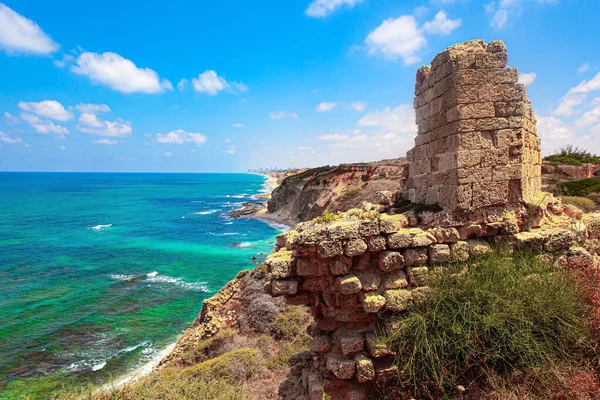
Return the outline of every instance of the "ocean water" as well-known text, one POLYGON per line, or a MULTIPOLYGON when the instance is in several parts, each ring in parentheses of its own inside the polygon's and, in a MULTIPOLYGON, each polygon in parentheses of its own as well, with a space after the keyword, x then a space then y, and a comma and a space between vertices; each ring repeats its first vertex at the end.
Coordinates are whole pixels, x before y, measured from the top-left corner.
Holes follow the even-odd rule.
POLYGON ((257 175, 243 174, 138 174, 0 173, 0 399, 29 395, 31 399, 46 398, 51 391, 65 385, 107 382, 158 360, 198 314, 203 300, 211 296, 241 270, 250 268, 272 250, 278 230, 258 220, 231 220, 227 214, 264 189, 265 178, 257 175))

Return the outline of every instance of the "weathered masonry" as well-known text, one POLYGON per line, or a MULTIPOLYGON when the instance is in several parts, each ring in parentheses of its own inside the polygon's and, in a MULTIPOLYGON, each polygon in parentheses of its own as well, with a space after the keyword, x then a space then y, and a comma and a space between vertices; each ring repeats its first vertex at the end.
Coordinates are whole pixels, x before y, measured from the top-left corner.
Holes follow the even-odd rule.
POLYGON ((447 212, 466 211, 495 206, 511 205, 517 206, 532 199, 539 193, 541 186, 541 164, 540 141, 536 133, 536 121, 523 84, 518 83, 518 69, 507 67, 507 52, 503 42, 495 41, 488 44, 478 40, 451 46, 436 56, 429 66, 424 66, 417 71, 414 105, 418 130, 414 148, 407 153, 409 164, 409 174, 405 187, 405 197, 413 203, 438 204, 447 212))

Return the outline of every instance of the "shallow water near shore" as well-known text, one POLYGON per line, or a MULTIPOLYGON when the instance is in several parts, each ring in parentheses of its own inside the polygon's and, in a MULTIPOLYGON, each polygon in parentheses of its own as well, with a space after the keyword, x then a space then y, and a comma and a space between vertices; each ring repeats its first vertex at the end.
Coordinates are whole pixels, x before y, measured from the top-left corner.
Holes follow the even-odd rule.
POLYGON ((182 333, 198 314, 203 300, 211 296, 241 270, 250 268, 273 248, 275 236, 279 231, 256 219, 231 220, 227 214, 264 189, 265 177, 249 174, 122 174, 0 173, 0 334, 0 399, 11 398, 23 394, 46 399, 51 391, 60 387, 89 383, 101 384, 135 370, 156 359, 182 333))

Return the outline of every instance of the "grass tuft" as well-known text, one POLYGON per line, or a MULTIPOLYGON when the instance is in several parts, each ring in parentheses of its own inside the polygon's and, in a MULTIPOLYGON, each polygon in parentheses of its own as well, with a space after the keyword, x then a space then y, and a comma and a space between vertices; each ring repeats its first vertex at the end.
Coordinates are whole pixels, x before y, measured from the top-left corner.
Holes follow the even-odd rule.
POLYGON ((575 362, 585 353, 591 352, 591 341, 586 315, 588 307, 580 294, 574 289, 568 273, 560 272, 529 254, 512 254, 498 251, 467 263, 466 274, 456 274, 466 266, 450 266, 441 274, 435 274, 431 280, 432 294, 427 300, 414 305, 407 312, 401 315, 382 341, 398 350, 396 361, 404 385, 414 387, 415 391, 439 398, 455 392, 458 385, 466 387, 509 375, 515 371, 532 370, 539 366, 575 362))

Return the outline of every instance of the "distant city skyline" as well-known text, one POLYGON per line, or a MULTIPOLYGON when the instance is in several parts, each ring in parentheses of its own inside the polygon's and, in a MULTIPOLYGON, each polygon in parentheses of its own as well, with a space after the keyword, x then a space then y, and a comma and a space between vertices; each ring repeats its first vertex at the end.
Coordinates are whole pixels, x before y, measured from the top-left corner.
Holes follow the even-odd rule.
POLYGON ((563 0, 428 0, 395 2, 371 0, 267 0, 256 3, 228 0, 208 5, 187 0, 172 3, 105 0, 100 7, 94 3, 60 0, 54 2, 1 0, 0 15, 0 171, 244 172, 251 169, 309 167, 401 157, 413 146, 415 131, 413 103, 415 71, 447 46, 472 39, 503 40, 508 48, 509 66, 518 68, 538 118, 538 131, 545 155, 569 143, 600 154, 600 54, 598 46, 600 2, 563 0))

